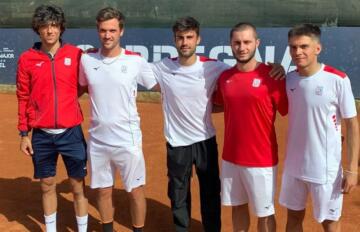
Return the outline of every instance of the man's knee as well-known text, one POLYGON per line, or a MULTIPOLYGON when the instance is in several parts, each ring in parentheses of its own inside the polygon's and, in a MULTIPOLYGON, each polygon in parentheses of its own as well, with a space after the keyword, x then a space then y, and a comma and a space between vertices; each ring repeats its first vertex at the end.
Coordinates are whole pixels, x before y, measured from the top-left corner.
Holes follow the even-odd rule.
POLYGON ((271 215, 262 217, 258 217, 259 222, 263 222, 266 223, 271 221, 275 221, 275 215, 273 214, 271 215))
POLYGON ((305 214, 305 210, 292 210, 288 209, 287 216, 287 221, 286 225, 287 231, 298 230, 302 227, 302 224, 304 220, 305 214))
POLYGON ((41 179, 41 185, 42 193, 45 194, 52 194, 56 192, 56 182, 54 177, 49 177, 41 179))
POLYGON ((259 217, 258 220, 258 231, 276 231, 276 224, 275 215, 274 214, 267 216, 263 217, 259 217))
POLYGON ((244 204, 240 205, 232 206, 232 209, 233 213, 238 214, 238 213, 241 214, 248 214, 249 208, 248 209, 248 204, 244 204))
POLYGON ((250 218, 248 204, 244 204, 242 205, 232 206, 232 215, 233 221, 238 221, 244 223, 249 223, 250 218))
POLYGON ((140 187, 137 187, 133 189, 132 190, 129 194, 130 200, 134 201, 141 200, 145 198, 144 189, 144 187, 142 186, 138 186, 140 187))
POLYGON ((112 187, 107 187, 109 188, 99 188, 98 191, 98 200, 102 200, 111 199, 112 197, 112 187))
POLYGON ((78 179, 70 178, 70 183, 72 187, 72 189, 73 195, 75 200, 79 200, 85 198, 84 191, 84 183, 83 179, 78 179))
POLYGON ((288 209, 288 220, 290 220, 296 222, 302 222, 304 220, 305 214, 305 210, 294 210, 288 209))
POLYGON ((340 222, 338 221, 326 220, 322 222, 322 226, 323 226, 325 232, 336 232, 340 231, 340 222))

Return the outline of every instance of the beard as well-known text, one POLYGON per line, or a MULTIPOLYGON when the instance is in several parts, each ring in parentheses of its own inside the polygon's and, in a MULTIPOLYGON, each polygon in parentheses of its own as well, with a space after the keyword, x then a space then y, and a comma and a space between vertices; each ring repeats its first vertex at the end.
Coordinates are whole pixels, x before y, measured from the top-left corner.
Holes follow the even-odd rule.
POLYGON ((245 64, 247 63, 254 58, 256 51, 255 49, 249 56, 248 58, 244 59, 239 59, 233 51, 233 57, 236 59, 237 63, 245 64))
POLYGON ((177 48, 177 50, 179 57, 189 58, 190 57, 195 53, 196 49, 197 48, 190 50, 189 50, 185 52, 182 51, 181 48, 177 48))

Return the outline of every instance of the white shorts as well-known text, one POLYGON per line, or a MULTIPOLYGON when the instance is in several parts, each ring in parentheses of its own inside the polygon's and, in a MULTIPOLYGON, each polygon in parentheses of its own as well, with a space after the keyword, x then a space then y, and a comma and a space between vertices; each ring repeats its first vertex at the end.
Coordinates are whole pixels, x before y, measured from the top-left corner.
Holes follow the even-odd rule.
POLYGON ((141 145, 137 146, 116 147, 103 144, 97 140, 89 139, 88 144, 88 156, 90 167, 91 188, 106 188, 114 185, 116 171, 119 171, 124 187, 127 192, 131 192, 134 188, 145 185, 146 172, 145 169, 145 163, 142 151, 141 145))
POLYGON ((321 224, 324 220, 330 220, 335 221, 339 220, 341 215, 343 196, 341 192, 341 188, 342 176, 340 172, 334 183, 324 184, 318 184, 305 181, 292 176, 286 175, 284 172, 282 179, 282 183, 279 201, 281 205, 291 210, 299 211, 305 209, 308 194, 310 193, 313 205, 313 214, 315 219, 321 224))
POLYGON ((274 204, 274 198, 276 187, 277 166, 271 167, 257 168, 240 166, 223 160, 222 161, 221 179, 222 189, 221 194, 222 204, 228 206, 237 206, 249 203, 251 212, 258 217, 264 217, 272 215, 275 213, 274 204))

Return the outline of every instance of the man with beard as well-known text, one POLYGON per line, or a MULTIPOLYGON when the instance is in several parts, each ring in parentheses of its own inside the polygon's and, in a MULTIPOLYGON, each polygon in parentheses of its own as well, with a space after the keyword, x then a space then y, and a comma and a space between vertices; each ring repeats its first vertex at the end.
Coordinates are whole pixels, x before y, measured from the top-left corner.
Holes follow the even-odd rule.
POLYGON ((277 110, 283 115, 287 114, 287 100, 284 80, 276 80, 269 77, 270 66, 258 62, 255 58, 255 52, 260 42, 257 36, 256 28, 252 24, 246 23, 239 23, 233 27, 230 33, 231 46, 233 54, 237 61, 236 65, 232 68, 223 72, 218 79, 218 86, 214 101, 216 105, 224 106, 225 130, 221 178, 222 184, 222 205, 232 206, 233 231, 248 231, 250 223, 248 204, 250 205, 251 210, 258 218, 258 231, 276 231, 276 224, 274 214, 274 196, 275 192, 278 157, 277 152, 277 144, 274 123, 277 110))
MULTIPOLYGON (((165 58, 159 62, 153 64, 153 69, 158 82, 157 90, 161 89, 164 118, 164 131, 166 139, 168 176, 168 195, 171 201, 171 205, 176 232, 187 231, 190 225, 191 207, 190 179, 192 175, 192 165, 194 164, 199 181, 200 189, 201 212, 204 231, 220 232, 221 228, 220 182, 219 175, 217 146, 214 127, 211 120, 212 104, 211 98, 215 88, 217 79, 221 72, 229 68, 229 66, 219 61, 196 55, 196 46, 200 43, 199 24, 193 17, 185 17, 177 20, 173 26, 175 45, 179 56, 175 58, 165 58)), ((275 66, 273 73, 282 76, 284 72, 281 66, 275 66)))

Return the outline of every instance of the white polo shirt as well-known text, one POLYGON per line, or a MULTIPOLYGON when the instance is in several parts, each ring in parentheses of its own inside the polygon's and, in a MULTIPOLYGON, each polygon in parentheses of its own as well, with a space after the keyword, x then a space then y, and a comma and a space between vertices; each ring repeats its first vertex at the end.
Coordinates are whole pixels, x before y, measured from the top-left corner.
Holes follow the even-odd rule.
POLYGON ((184 66, 180 65, 177 58, 165 58, 160 61, 153 64, 153 69, 157 80, 161 88, 162 104, 164 115, 164 131, 166 139, 172 146, 186 146, 201 141, 205 140, 215 135, 215 130, 211 120, 212 104, 212 97, 216 84, 217 79, 222 72, 230 67, 220 61, 198 56, 196 63, 190 66, 184 66))
POLYGON ((100 50, 92 53, 83 54, 81 60, 79 78, 79 84, 83 86, 88 85, 89 94, 91 105, 91 123, 89 131, 90 137, 112 146, 133 145, 138 145, 141 141, 140 121, 136 107, 137 83, 147 88, 151 88, 157 83, 150 66, 144 58, 135 53, 123 49, 119 56, 112 58, 106 58, 101 55, 100 50))
POLYGON ((350 81, 346 74, 339 71, 329 66, 321 64, 321 70, 309 77, 301 77, 298 72, 294 71, 289 74, 286 80, 286 86, 289 103, 289 120, 287 150, 284 168, 284 172, 287 174, 303 180, 319 184, 332 183, 335 179, 341 166, 341 118, 351 118, 356 116, 356 109, 354 97, 351 88, 350 81))

